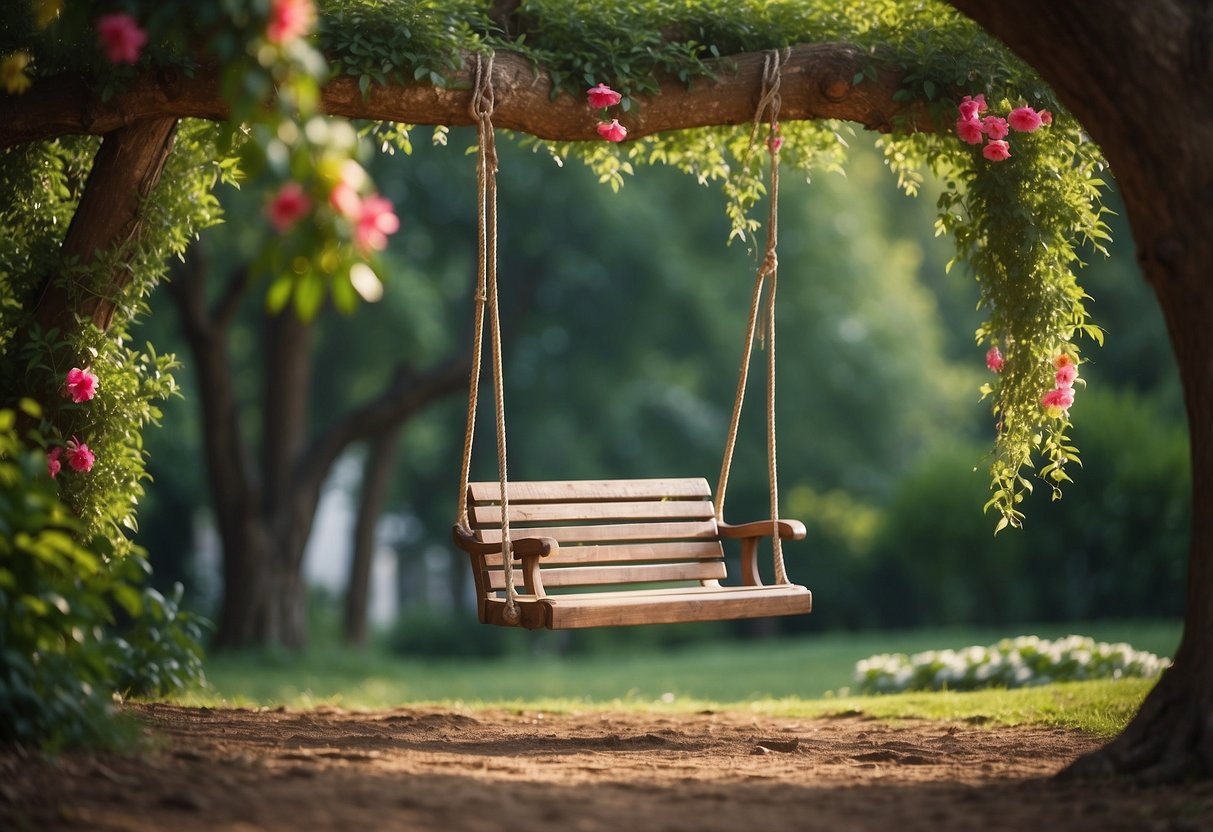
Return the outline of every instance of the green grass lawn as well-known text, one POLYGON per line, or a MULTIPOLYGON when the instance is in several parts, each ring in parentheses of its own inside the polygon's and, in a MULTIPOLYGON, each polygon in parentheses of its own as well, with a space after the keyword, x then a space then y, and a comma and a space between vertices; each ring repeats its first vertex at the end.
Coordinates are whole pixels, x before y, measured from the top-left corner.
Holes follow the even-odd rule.
POLYGON ((855 662, 874 653, 918 651, 992 643, 1003 637, 1030 634, 1053 639, 1073 632, 1109 642, 1127 641, 1136 648, 1171 656, 1180 636, 1178 623, 1123 622, 1082 625, 1049 625, 1006 631, 955 629, 886 633, 829 634, 765 641, 708 643, 667 650, 566 657, 549 655, 488 660, 419 660, 327 646, 301 654, 262 653, 218 656, 207 661, 208 689, 187 695, 181 700, 193 704, 288 705, 299 707, 326 704, 355 708, 380 708, 415 704, 560 709, 591 707, 646 707, 675 710, 739 708, 768 714, 810 716, 856 712, 882 718, 917 717, 1014 724, 1026 722, 1080 727, 1105 736, 1117 732, 1136 709, 1153 682, 1141 680, 1074 683, 1008 691, 921 693, 874 697, 850 697, 844 690, 850 683, 855 662))

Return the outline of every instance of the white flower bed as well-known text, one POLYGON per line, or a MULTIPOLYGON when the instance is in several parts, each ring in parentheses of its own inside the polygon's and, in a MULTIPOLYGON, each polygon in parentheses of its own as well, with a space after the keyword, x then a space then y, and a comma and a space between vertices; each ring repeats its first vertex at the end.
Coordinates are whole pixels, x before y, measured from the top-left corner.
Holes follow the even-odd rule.
POLYGON ((855 669, 855 682, 859 693, 887 693, 917 690, 970 690, 987 687, 1011 688, 1065 681, 1157 676, 1172 662, 1148 652, 1135 650, 1126 643, 1098 643, 1091 637, 1072 635, 1055 641, 1028 636, 1002 640, 990 647, 972 646, 957 650, 928 651, 910 656, 903 654, 881 654, 859 661, 855 669))

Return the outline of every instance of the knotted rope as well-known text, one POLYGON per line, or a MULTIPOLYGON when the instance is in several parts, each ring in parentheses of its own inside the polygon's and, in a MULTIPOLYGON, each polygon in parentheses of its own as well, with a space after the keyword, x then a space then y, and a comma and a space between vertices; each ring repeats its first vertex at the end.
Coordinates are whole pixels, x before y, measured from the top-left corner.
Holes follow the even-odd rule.
POLYGON ((476 56, 475 78, 469 112, 477 126, 478 142, 477 180, 478 200, 478 240, 473 351, 456 523, 463 532, 471 534, 468 512, 468 490, 483 348, 483 334, 487 304, 490 330, 495 403, 496 433, 500 494, 502 557, 507 599, 504 617, 509 623, 516 623, 520 617, 513 571, 513 558, 510 531, 503 375, 497 276, 497 206, 496 177, 498 166, 494 130, 491 119, 496 102, 492 83, 493 54, 476 56))
POLYGON ((764 58, 762 94, 755 113, 750 140, 752 148, 766 113, 768 124, 768 149, 771 159, 766 249, 756 274, 736 394, 715 501, 715 511, 718 522, 723 522, 724 503, 735 448, 755 336, 758 331, 759 313, 763 312, 767 354, 767 446, 770 512, 772 520, 772 543, 775 577, 778 584, 790 584, 785 570, 778 520, 778 488, 775 419, 775 306, 778 262, 777 254, 778 226, 779 166, 778 120, 781 101, 781 68, 790 56, 790 49, 768 53, 764 58), (770 286, 764 311, 762 309, 762 293, 768 278, 770 286))

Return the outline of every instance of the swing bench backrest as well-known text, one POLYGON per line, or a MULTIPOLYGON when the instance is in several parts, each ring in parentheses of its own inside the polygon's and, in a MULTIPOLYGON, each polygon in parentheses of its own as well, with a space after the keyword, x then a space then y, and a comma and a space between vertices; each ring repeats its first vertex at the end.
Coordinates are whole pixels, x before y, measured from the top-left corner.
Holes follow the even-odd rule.
MULTIPOLYGON (((793 520, 766 521, 738 526, 717 522, 708 482, 702 478, 508 482, 509 522, 522 627, 565 628, 728 619, 810 612, 812 595, 804 587, 790 584, 763 586, 757 567, 758 538, 771 536, 777 525, 781 539, 803 539, 804 525, 793 520), (725 539, 740 540, 741 584, 726 587, 725 539)), ((472 482, 467 493, 470 534, 457 528, 454 541, 471 556, 481 622, 504 625, 506 579, 502 555, 500 484, 496 482, 472 482)))

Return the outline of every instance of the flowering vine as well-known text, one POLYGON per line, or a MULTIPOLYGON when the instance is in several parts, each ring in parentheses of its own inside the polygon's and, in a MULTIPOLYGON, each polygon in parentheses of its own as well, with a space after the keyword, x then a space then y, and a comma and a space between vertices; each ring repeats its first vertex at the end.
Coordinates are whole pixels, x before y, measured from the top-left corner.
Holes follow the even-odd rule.
POLYGON ((997 378, 981 387, 982 396, 991 398, 997 433, 991 471, 992 495, 985 508, 1001 515, 995 529, 1022 525, 1022 501, 1034 484, 1022 473, 1037 457, 1042 461, 1039 473, 1059 499, 1061 483, 1071 481, 1066 466, 1081 461, 1068 435, 1080 360, 1076 336, 1085 335, 1101 344, 1102 331, 1090 321, 1072 267, 1079 259, 1076 247, 1084 243, 1099 251, 1107 235, 1097 197, 1099 153, 1070 119, 1056 127, 1052 111, 1005 99, 989 104, 984 94, 965 96, 956 107, 955 135, 964 145, 981 146, 981 154, 957 153, 964 188, 955 186, 941 197, 940 229, 956 236, 958 258, 972 266, 981 286, 982 305, 991 317, 976 331, 977 342, 987 344, 986 366, 997 378))

